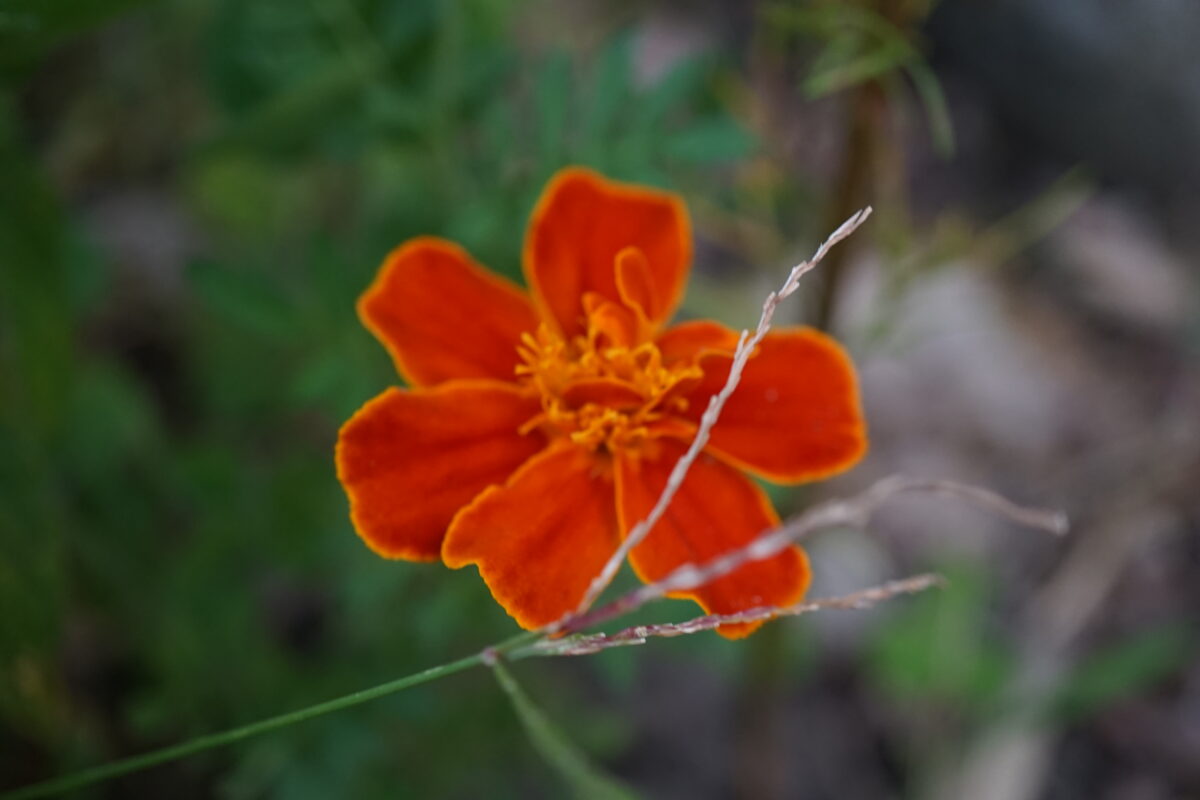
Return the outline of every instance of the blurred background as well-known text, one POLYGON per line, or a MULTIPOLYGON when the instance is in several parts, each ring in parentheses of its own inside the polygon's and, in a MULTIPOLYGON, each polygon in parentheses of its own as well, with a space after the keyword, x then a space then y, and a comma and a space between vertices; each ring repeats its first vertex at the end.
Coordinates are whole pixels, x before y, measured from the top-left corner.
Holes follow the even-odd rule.
MULTIPOLYGON (((0 788, 8 788, 305 705, 462 656, 514 630, 473 571, 383 561, 354 536, 331 458, 338 425, 397 377, 384 351, 357 322, 353 304, 390 248, 416 233, 449 236, 498 272, 517 279, 524 220, 554 169, 573 162, 682 193, 693 213, 698 252, 683 314, 751 326, 765 292, 852 210, 869 203, 876 213, 780 313, 834 331, 856 355, 873 447, 864 464, 830 484, 771 491, 785 514, 895 472, 968 481, 1071 514, 1074 534, 1059 542, 939 499, 897 499, 868 531, 830 531, 811 543, 817 596, 846 592, 918 571, 943 571, 949 587, 867 612, 833 611, 773 625, 742 643, 707 634, 580 658, 517 663, 514 674, 581 749, 643 796, 659 798, 1112 798, 1123 800, 1200 797, 1200 216, 1200 7, 1190 0, 933 0, 648 2, 456 0, 0 0, 0 788)), ((570 791, 536 754, 490 674, 478 669, 332 716, 100 786, 79 796, 104 798, 563 797, 570 791)), ((686 619, 694 607, 671 601, 645 610, 645 620, 686 619)))

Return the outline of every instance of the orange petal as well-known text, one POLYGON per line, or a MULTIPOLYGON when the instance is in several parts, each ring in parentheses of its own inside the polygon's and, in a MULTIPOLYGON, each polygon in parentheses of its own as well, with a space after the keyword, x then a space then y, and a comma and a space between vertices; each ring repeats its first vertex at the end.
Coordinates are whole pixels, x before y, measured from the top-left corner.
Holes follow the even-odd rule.
MULTIPOLYGON (((762 532, 777 527, 780 522, 763 490, 734 468, 703 454, 690 468, 688 476, 661 520, 642 543, 633 549, 629 560, 640 578, 647 582, 658 581, 685 563, 698 565, 751 542, 762 532)), ((694 599, 709 613, 728 614, 765 606, 781 607, 797 603, 803 596, 811 579, 806 556, 800 548, 793 547, 775 556, 746 564, 731 573, 697 589, 672 595, 694 599)), ((664 439, 656 458, 617 458, 616 489, 619 527, 623 535, 647 515, 657 501, 673 467, 686 448, 683 443, 664 439)), ((722 626, 720 632, 730 639, 747 635, 762 623, 722 626)))
POLYGON ((434 388, 409 391, 391 388, 366 404, 341 428, 336 451, 337 474, 351 501, 351 518, 357 532, 374 551, 385 557, 432 561, 440 556, 442 540, 453 516, 489 485, 501 483, 546 444, 541 434, 519 435, 517 429, 541 410, 536 398, 520 392, 515 386, 491 381, 453 381, 434 388))
POLYGON ((651 439, 665 437, 669 437, 683 440, 689 445, 694 438, 696 431, 696 425, 689 421, 669 416, 664 416, 648 422, 645 427, 648 435, 651 439))
POLYGON ((611 378, 589 378, 575 381, 562 391, 562 400, 568 408, 575 409, 589 403, 600 405, 619 410, 630 410, 638 408, 646 402, 645 397, 633 386, 625 382, 611 378))
POLYGON ((594 345, 600 348, 611 347, 630 347, 639 340, 639 325, 638 312, 620 303, 608 300, 597 293, 589 292, 584 295, 582 304, 587 322, 588 334, 594 345))
POLYGON ((532 629, 551 623, 574 609, 617 545, 613 490, 610 476, 603 474, 605 467, 590 451, 562 440, 525 464, 504 486, 488 489, 454 519, 441 552, 446 565, 456 568, 475 563, 496 600, 523 628, 532 629))
MULTIPOLYGON (((747 364, 738 387, 730 397, 712 433, 708 449, 736 465, 778 482, 799 482, 828 476, 852 467, 866 451, 867 438, 853 365, 844 350, 833 339, 812 329, 796 328, 768 334, 747 364)), ((697 422, 711 396, 724 386, 732 359, 730 355, 708 354, 699 360, 705 376, 689 390, 686 417, 697 422)))
POLYGON ((663 357, 664 364, 670 365, 683 361, 694 360, 707 351, 721 351, 732 353, 737 347, 739 340, 739 333, 725 326, 710 320, 694 320, 672 326, 660 335, 656 343, 663 357))
POLYGON ((639 297, 653 305, 643 309, 651 323, 658 324, 669 318, 681 298, 690 264, 692 244, 689 218, 685 206, 676 195, 636 185, 614 182, 583 168, 569 168, 558 172, 548 185, 533 212, 524 247, 524 269, 528 283, 548 318, 556 321, 562 333, 570 337, 584 330, 583 310, 579 304, 585 292, 594 291, 613 301, 621 301, 616 279, 616 258, 625 248, 638 248, 644 257, 650 289, 639 297))
POLYGON ((407 241, 388 256, 374 282, 359 300, 359 315, 368 329, 386 346, 402 375, 413 385, 430 385, 454 378, 491 378, 512 381, 519 359, 517 348, 521 334, 536 329, 538 320, 527 297, 520 289, 474 262, 465 250, 450 242, 428 236, 407 241))
POLYGON ((641 250, 635 247, 627 247, 617 254, 615 262, 615 280, 619 296, 626 305, 649 317, 649 310, 657 307, 654 288, 651 278, 649 264, 641 250))

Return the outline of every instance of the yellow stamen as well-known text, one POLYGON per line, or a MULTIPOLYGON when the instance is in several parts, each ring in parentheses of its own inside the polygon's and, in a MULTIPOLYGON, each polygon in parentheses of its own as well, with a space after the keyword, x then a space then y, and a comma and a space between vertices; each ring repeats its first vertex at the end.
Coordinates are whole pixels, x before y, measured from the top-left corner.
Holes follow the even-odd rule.
POLYGON ((652 341, 637 342, 627 346, 612 343, 617 337, 593 323, 586 335, 578 335, 567 341, 543 324, 535 333, 524 333, 518 351, 523 362, 517 369, 518 378, 539 391, 543 412, 528 423, 525 429, 542 428, 552 435, 565 436, 592 451, 602 447, 610 451, 640 447, 648 437, 648 425, 669 412, 677 413, 686 407, 686 399, 667 396, 681 381, 701 376, 701 370, 693 364, 664 365, 661 352, 652 341), (622 398, 618 408, 601 397, 607 387, 622 398))

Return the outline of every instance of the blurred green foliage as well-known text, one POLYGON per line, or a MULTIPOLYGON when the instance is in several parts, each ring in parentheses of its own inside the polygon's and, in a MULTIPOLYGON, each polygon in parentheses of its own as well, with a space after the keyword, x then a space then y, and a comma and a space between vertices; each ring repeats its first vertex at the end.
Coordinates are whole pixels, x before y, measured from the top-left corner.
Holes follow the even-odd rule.
POLYGON ((876 683, 899 700, 938 705, 950 712, 968 715, 993 715, 1012 671, 1014 656, 1010 646, 999 633, 991 617, 995 596, 990 574, 970 563, 950 564, 943 572, 949 582, 944 588, 918 596, 898 611, 876 635, 869 662, 876 683))
MULTIPOLYGON (((5 783, 20 782, 250 720, 423 668, 505 635, 513 628, 473 573, 384 562, 362 547, 353 534, 331 461, 338 424, 397 378, 385 354, 355 319, 354 303, 388 249, 416 233, 440 234, 461 242, 495 269, 517 278, 524 220, 547 176, 566 163, 586 163, 619 177, 661 184, 749 154, 755 140, 723 111, 713 88, 723 66, 707 57, 683 62, 658 82, 639 88, 632 77, 630 35, 617 30, 586 64, 558 49, 517 50, 511 33, 516 4, 496 0, 95 2, 73 4, 5 3, 0 10, 0 369, 0 711, 9 730, 0 763, 5 783), (196 223, 181 263, 135 264, 60 199, 84 184, 118 196, 128 181, 154 186, 169 215, 196 223), (50 94, 55 127, 34 131, 21 104, 50 94), (49 754, 50 761, 19 762, 21 751, 49 754)), ((505 699, 486 676, 463 677, 167 769, 192 781, 215 781, 221 797, 526 796, 520 774, 551 780, 515 729, 505 699)), ((621 737, 574 730, 588 746, 621 737)), ((155 785, 152 775, 132 779, 126 790, 155 785)))
POLYGON ((928 120, 931 140, 939 154, 948 157, 955 152, 955 137, 947 103, 940 84, 906 25, 908 21, 925 17, 937 0, 879 4, 888 13, 858 4, 837 2, 817 2, 803 5, 779 3, 767 7, 766 13, 776 34, 803 36, 821 44, 801 83, 804 93, 813 98, 842 91, 869 82, 878 82, 894 95, 899 91, 899 79, 902 75, 910 81, 928 120))
MULTIPOLYGON (((1168 624, 1133 633, 1092 651, 1063 673, 1047 691, 1031 695, 1028 675, 1020 675, 1021 647, 1032 643, 1016 641, 996 613, 998 593, 995 576, 981 564, 956 560, 939 571, 949 579, 944 589, 918 596, 891 615, 875 634, 866 659, 872 682, 896 704, 921 706, 925 713, 934 712, 957 720, 958 725, 988 723, 1008 717, 1035 718, 1057 722, 1078 722, 1121 701, 1150 690, 1191 662, 1200 646, 1195 631, 1182 624, 1168 624)), ((926 741, 918 747, 953 747, 955 743, 926 741)))
POLYGON ((1101 711, 1105 708, 1155 686, 1197 657, 1199 643, 1194 628, 1181 624, 1170 624, 1141 631, 1092 652, 1066 676, 1045 704, 1045 711, 1057 717, 1076 721, 1101 711))
POLYGON ((72 36, 104 22, 117 14, 145 3, 148 0, 76 0, 70 3, 48 3, 37 0, 5 0, 0 6, 0 57, 0 74, 17 74, 30 69, 52 48, 72 36))

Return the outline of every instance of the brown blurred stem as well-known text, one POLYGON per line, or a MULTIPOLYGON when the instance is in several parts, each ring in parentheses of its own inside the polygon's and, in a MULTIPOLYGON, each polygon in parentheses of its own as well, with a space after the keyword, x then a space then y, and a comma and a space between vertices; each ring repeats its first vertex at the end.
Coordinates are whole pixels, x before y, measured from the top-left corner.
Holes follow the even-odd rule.
MULTIPOLYGON (((884 122, 885 100, 881 87, 872 81, 857 88, 848 100, 848 132, 832 200, 827 207, 822 224, 824 229, 849 215, 858 208, 868 205, 875 176, 874 163, 884 122)), ((822 280, 813 324, 821 330, 829 331, 833 325, 838 296, 851 248, 844 247, 830 253, 821 270, 822 280)))
POLYGON ((787 787, 785 742, 781 730, 782 716, 780 706, 784 699, 787 680, 786 636, 790 633, 789 626, 781 624, 765 625, 748 640, 743 678, 739 685, 738 712, 735 721, 735 781, 736 797, 740 800, 771 800, 786 797, 787 787))

